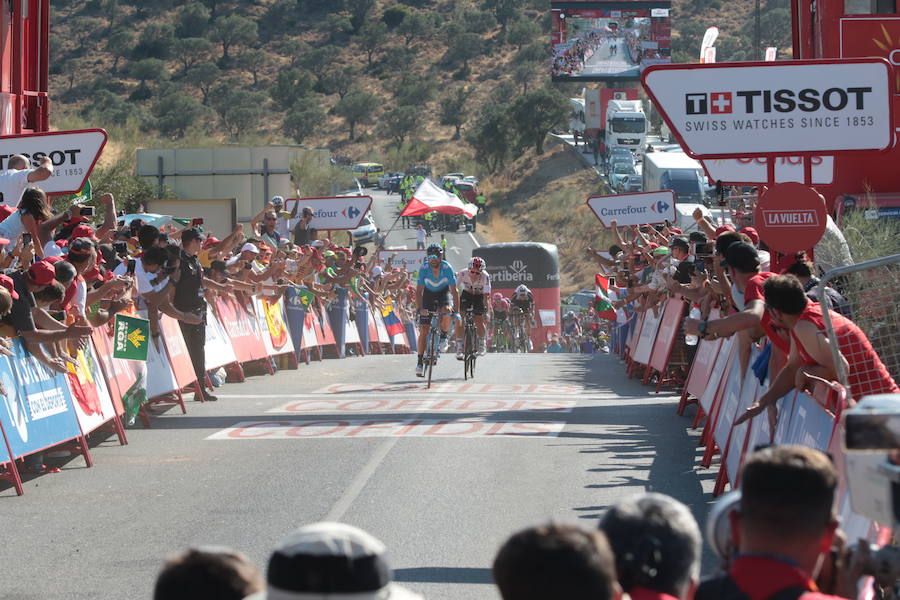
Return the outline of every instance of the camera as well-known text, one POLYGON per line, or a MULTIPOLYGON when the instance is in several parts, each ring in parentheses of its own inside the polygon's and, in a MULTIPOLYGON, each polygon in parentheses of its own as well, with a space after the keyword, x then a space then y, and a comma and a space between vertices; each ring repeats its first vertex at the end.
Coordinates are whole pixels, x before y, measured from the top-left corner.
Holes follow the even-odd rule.
POLYGON ((705 257, 712 256, 714 251, 714 244, 710 242, 702 243, 697 242, 692 245, 692 254, 698 257, 705 257))
POLYGON ((90 206, 84 206, 80 208, 80 215, 83 216, 87 216, 89 217, 94 216, 94 207, 90 206))
POLYGON ((128 251, 127 242, 123 241, 117 241, 113 243, 113 248, 117 255, 122 256, 127 255, 128 251))
POLYGON ((204 218, 200 217, 196 218, 193 218, 191 222, 191 226, 194 227, 199 226, 204 224, 204 218))

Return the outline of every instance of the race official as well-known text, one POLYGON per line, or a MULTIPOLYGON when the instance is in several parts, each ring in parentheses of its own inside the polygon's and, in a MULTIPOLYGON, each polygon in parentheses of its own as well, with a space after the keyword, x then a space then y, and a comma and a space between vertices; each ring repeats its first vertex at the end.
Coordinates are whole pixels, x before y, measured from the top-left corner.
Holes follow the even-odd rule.
POLYGON ((182 248, 179 258, 179 264, 171 276, 175 281, 175 291, 173 301, 174 308, 190 316, 190 320, 179 320, 179 324, 197 378, 198 386, 203 393, 196 398, 203 401, 214 401, 218 399, 206 390, 205 350, 206 336, 206 302, 202 268, 197 257, 202 243, 202 235, 196 228, 189 228, 182 232, 182 248))

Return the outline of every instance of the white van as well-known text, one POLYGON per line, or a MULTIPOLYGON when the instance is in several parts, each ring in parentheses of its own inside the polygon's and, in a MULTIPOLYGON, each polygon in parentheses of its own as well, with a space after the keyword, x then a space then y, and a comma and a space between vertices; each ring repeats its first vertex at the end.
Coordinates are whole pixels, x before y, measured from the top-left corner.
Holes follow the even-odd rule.
MULTIPOLYGON (((698 227, 692 216, 695 209, 700 208, 704 215, 717 227, 722 224, 721 213, 718 208, 711 209, 701 204, 695 203, 676 203, 675 207, 676 215, 676 222, 675 226, 681 229, 686 235, 693 231, 698 230, 698 227)), ((724 224, 732 224, 731 219, 726 210, 726 215, 724 224)))

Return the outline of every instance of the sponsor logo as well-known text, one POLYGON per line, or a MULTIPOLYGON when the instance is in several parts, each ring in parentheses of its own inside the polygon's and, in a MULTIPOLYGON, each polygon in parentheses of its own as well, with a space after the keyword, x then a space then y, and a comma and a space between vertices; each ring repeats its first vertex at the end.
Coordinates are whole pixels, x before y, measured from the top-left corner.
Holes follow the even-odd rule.
POLYGON ((797 111, 812 113, 823 109, 834 112, 841 111, 846 109, 865 110, 866 96, 874 91, 872 87, 833 87, 823 91, 812 88, 807 88, 797 91, 789 89, 769 90, 742 90, 731 92, 685 93, 685 110, 687 115, 730 114, 739 110, 746 114, 791 113, 797 111))
POLYGON ((658 201, 650 206, 650 210, 657 212, 661 214, 665 213, 670 207, 668 203, 662 201, 658 201))
POLYGON ((515 260, 506 268, 489 269, 489 273, 495 282, 529 282, 533 281, 533 274, 527 271, 527 264, 521 260, 515 260))
POLYGON ((819 220, 816 211, 811 209, 806 209, 802 210, 762 210, 765 224, 766 227, 775 228, 807 227, 811 227, 815 228, 819 227, 819 220))
MULTIPOLYGON (((75 165, 77 161, 77 156, 83 151, 80 149, 60 149, 47 152, 36 152, 32 154, 23 153, 22 155, 31 160, 32 167, 38 167, 41 160, 49 156, 54 166, 62 166, 66 164, 75 165)), ((0 168, 4 169, 8 168, 7 160, 16 154, 2 154, 0 157, 0 168)))
POLYGON ((351 205, 342 211, 341 214, 350 219, 356 219, 360 214, 360 210, 355 207, 351 205))

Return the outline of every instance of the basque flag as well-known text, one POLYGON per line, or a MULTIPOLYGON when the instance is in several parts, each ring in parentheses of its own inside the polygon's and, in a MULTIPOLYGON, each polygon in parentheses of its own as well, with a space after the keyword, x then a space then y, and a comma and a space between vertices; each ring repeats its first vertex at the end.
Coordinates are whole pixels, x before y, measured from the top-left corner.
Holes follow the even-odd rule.
POLYGON ((608 292, 609 284, 608 278, 598 273, 595 277, 596 288, 595 289, 595 311, 598 317, 616 322, 616 312, 610 301, 608 292))
POLYGON ((385 305, 385 308, 381 310, 381 312, 387 332, 391 336, 403 333, 405 329, 402 323, 395 314, 393 309, 392 302, 388 301, 385 305))

